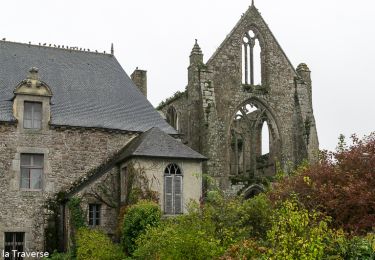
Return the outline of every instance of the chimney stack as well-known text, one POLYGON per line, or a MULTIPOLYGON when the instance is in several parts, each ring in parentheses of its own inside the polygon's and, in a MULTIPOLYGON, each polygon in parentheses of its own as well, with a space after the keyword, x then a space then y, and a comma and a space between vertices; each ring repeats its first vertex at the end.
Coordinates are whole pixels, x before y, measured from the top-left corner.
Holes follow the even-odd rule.
POLYGON ((147 99, 147 71, 143 70, 139 70, 138 67, 137 67, 131 75, 131 78, 132 80, 139 89, 144 95, 147 99))

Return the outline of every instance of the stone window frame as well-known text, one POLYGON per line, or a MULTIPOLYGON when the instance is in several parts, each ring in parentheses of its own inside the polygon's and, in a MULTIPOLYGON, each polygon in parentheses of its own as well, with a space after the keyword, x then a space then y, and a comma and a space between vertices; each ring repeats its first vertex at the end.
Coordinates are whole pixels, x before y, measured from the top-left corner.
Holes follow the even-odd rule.
POLYGON ((43 103, 41 102, 36 102, 24 101, 23 121, 23 127, 26 129, 30 129, 39 130, 42 128, 43 110, 43 103), (35 110, 38 108, 39 110, 39 104, 40 106, 40 119, 37 118, 35 110), (31 125, 30 127, 26 127, 26 121, 29 120, 30 120, 31 125), (30 118, 27 118, 26 120, 25 114, 26 116, 26 112, 30 113, 30 118), (36 127, 35 128, 35 124, 36 123, 40 126, 36 127), (30 111, 27 111, 27 109, 30 109, 30 111))
POLYGON ((180 117, 178 112, 176 108, 172 105, 168 107, 166 114, 166 120, 176 131, 180 132, 180 123, 179 121, 180 117))
POLYGON ((46 191, 53 190, 53 187, 48 187, 49 184, 47 180, 51 173, 51 168, 48 160, 49 148, 25 147, 17 147, 17 151, 14 159, 12 162, 12 169, 14 173, 14 177, 12 183, 13 190, 17 191, 28 192, 42 192, 46 191), (43 155, 43 166, 42 185, 41 189, 29 189, 21 188, 21 154, 39 154, 43 155))
POLYGON ((163 198, 164 202, 163 211, 165 215, 179 215, 184 213, 184 191, 183 186, 184 188, 183 176, 184 176, 182 168, 180 167, 178 163, 174 162, 170 162, 163 168, 164 173, 163 180, 163 198), (180 212, 176 212, 175 203, 176 198, 175 189, 175 181, 180 178, 180 212), (171 178, 172 176, 172 192, 171 190, 172 203, 171 207, 172 207, 171 211, 167 210, 167 196, 169 195, 167 192, 167 178, 171 178), (180 172, 181 173, 173 173, 167 172, 168 167, 172 165, 177 166, 177 167, 180 172))
MULTIPOLYGON (((25 232, 4 232, 4 252, 7 252, 11 254, 11 255, 13 254, 13 250, 15 250, 18 252, 24 252, 25 250, 25 232), (11 234, 12 238, 12 240, 11 242, 7 241, 9 242, 6 241, 7 234, 11 234), (20 233, 22 236, 22 241, 15 241, 20 233), (11 247, 10 251, 6 251, 6 247, 8 246, 8 247, 11 246, 11 247), (22 250, 17 250, 20 249, 22 250), (20 247, 22 248, 19 248, 20 247)), ((9 259, 13 259, 12 257, 9 259)), ((17 257, 16 259, 18 259, 17 257)))
POLYGON ((100 203, 88 203, 88 215, 87 213, 88 218, 88 222, 87 222, 90 227, 94 228, 102 225, 102 216, 103 218, 102 209, 102 204, 100 203), (93 213, 92 224, 90 224, 91 219, 90 216, 91 208, 93 205, 93 213), (97 215, 95 214, 99 214, 99 218, 97 215))
MULTIPOLYGON (((264 39, 262 34, 258 28, 255 24, 251 24, 245 28, 243 33, 241 35, 240 41, 242 48, 241 46, 241 64, 242 62, 246 63, 247 62, 243 60, 244 58, 244 51, 242 47, 249 44, 244 42, 244 38, 248 38, 249 40, 249 32, 251 31, 253 32, 255 36, 250 38, 255 39, 253 40, 258 40, 258 42, 260 49, 260 67, 261 65, 260 72, 260 84, 265 86, 266 82, 266 78, 264 77, 266 68, 265 69, 266 52, 266 48, 264 39)), ((249 77, 250 77, 246 83, 245 79, 241 79, 242 85, 254 85, 254 80, 255 79, 251 80, 251 71, 249 71, 249 77)), ((245 69, 246 65, 244 66, 241 65, 241 78, 246 74, 245 69)), ((253 72, 253 78, 254 76, 254 70, 253 72)), ((250 59, 248 62, 250 63, 250 59)))
POLYGON ((27 227, 2 227, 0 223, 0 257, 1 255, 2 250, 5 250, 5 233, 11 233, 20 232, 24 233, 24 249, 31 248, 29 247, 33 245, 32 236, 32 229, 27 227))
POLYGON ((20 180, 20 189, 27 190, 38 190, 42 189, 43 185, 44 167, 44 154, 36 153, 21 153, 20 156, 20 169, 21 173, 20 180), (40 188, 32 188, 30 187, 32 182, 31 171, 33 169, 41 169, 40 184, 40 188), (29 188, 22 187, 22 169, 27 169, 29 172, 29 177, 30 175, 29 182, 29 188), (22 161, 22 156, 30 156, 30 158, 31 164, 28 165, 24 164, 23 166, 22 161), (42 156, 42 165, 36 165, 34 159, 38 156, 42 156))
POLYGON ((17 119, 18 123, 18 128, 19 132, 24 133, 44 133, 49 130, 50 114, 50 97, 42 96, 38 96, 26 95, 18 94, 14 102, 14 115, 17 119), (33 128, 24 128, 24 120, 25 102, 36 103, 42 103, 41 128, 37 129, 33 128))

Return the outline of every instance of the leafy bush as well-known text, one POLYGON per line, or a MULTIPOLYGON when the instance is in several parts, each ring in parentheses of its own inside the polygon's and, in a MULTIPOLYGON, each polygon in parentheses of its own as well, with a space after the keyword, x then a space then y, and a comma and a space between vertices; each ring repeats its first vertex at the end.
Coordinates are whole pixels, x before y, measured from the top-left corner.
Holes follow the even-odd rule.
POLYGON ((271 225, 271 216, 272 210, 269 202, 265 195, 260 195, 245 201, 239 197, 233 198, 226 198, 219 192, 209 192, 207 204, 201 205, 194 203, 190 204, 188 214, 174 218, 164 220, 160 226, 150 229, 137 240, 136 249, 133 254, 134 257, 141 259, 209 259, 216 258, 223 254, 227 248, 237 243, 242 243, 243 241, 252 237, 266 237, 266 232, 271 225))
POLYGON ((121 250, 120 246, 116 245, 110 240, 108 236, 101 231, 95 229, 80 228, 77 233, 76 237, 77 245, 77 260, 111 260, 115 259, 118 260, 125 259, 125 256, 121 250))
POLYGON ((263 246, 259 245, 259 242, 255 240, 251 239, 249 240, 245 240, 235 244, 230 247, 229 248, 222 257, 218 258, 221 260, 229 260, 240 259, 238 260, 247 259, 260 259, 265 258, 267 250, 267 248, 263 246))
POLYGON ((159 205, 154 202, 147 201, 141 200, 136 204, 129 207, 125 216, 124 217, 122 236, 122 245, 125 251, 130 254, 135 250, 135 242, 139 235, 143 234, 147 228, 156 226, 159 224, 161 217, 161 211, 159 205))
POLYGON ((71 260, 73 258, 70 252, 64 253, 60 253, 56 251, 54 252, 52 252, 54 253, 50 255, 49 259, 54 260, 71 260))
POLYGON ((269 245, 268 256, 272 259, 321 259, 325 254, 325 248, 332 242, 335 235, 333 231, 328 228, 329 219, 316 212, 309 212, 305 209, 299 207, 295 198, 282 203, 281 207, 276 210, 273 219, 271 228, 267 233, 267 241, 269 245))
POLYGON ((370 236, 366 237, 354 237, 349 241, 348 246, 347 254, 345 256, 346 259, 366 259, 371 260, 375 259, 375 236, 373 235, 370 239, 370 236))
POLYGON ((375 205, 374 201, 375 195, 375 132, 360 140, 356 136, 352 136, 353 144, 349 147, 344 143, 342 138, 336 152, 332 153, 325 152, 317 165, 303 168, 297 175, 285 178, 278 183, 274 184, 274 189, 270 192, 270 197, 273 201, 284 200, 290 197, 293 192, 297 194, 300 202, 309 210, 318 210, 332 217, 332 223, 335 228, 342 228, 349 233, 364 234, 371 231, 375 225, 375 205))
POLYGON ((201 226, 202 222, 193 222, 191 217, 182 216, 175 219, 164 220, 160 226, 148 229, 146 233, 140 236, 137 241, 136 248, 133 254, 134 259, 171 259, 175 260, 186 259, 203 259, 201 260, 211 259, 220 256, 224 250, 220 245, 220 241, 214 237, 211 233, 201 226))

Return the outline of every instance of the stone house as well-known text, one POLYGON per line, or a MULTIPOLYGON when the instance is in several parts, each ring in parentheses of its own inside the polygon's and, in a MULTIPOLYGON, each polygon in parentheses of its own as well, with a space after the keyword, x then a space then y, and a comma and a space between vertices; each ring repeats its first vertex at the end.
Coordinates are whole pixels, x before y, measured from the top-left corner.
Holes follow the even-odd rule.
MULTIPOLYGON (((232 192, 241 189, 260 178, 274 175, 278 164, 286 170, 290 167, 294 167, 306 159, 312 162, 316 161, 319 147, 317 133, 312 105, 312 83, 308 66, 302 63, 295 69, 284 52, 256 7, 252 4, 210 58, 204 63, 202 50, 196 41, 190 55, 190 64, 188 68, 188 81, 185 91, 177 93, 160 104, 157 109, 165 118, 183 137, 183 143, 211 159, 204 163, 204 172, 216 178, 218 184, 224 189, 232 192)), ((251 186, 256 188, 255 192, 262 188, 258 186, 251 186)), ((251 188, 244 193, 252 194, 251 188)))
POLYGON ((184 213, 190 200, 200 200, 202 193, 202 163, 206 158, 180 142, 177 133, 152 106, 142 92, 146 90, 146 71, 136 70, 132 75, 134 83, 127 75, 112 53, 105 54, 82 51, 65 47, 57 48, 1 41, 0 48, 0 252, 13 250, 24 251, 42 251, 56 247, 64 248, 69 240, 70 229, 69 214, 66 204, 73 197, 79 197, 89 226, 100 228, 110 235, 116 233, 118 209, 127 201, 131 167, 135 173, 142 172, 149 189, 155 193, 164 213, 172 215, 184 213), (49 202, 62 194, 63 198, 58 201, 57 213, 50 212, 49 202), (52 243, 54 234, 58 234, 59 245, 52 243), (50 226, 54 226, 54 232, 47 232, 50 226), (51 220, 51 215, 59 217, 51 220))

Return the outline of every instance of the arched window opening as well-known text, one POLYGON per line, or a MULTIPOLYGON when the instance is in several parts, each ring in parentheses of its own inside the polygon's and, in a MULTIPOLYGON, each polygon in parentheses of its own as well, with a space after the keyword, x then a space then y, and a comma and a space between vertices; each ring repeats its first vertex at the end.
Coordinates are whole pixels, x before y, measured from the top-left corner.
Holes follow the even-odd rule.
POLYGON ((182 195, 183 189, 183 182, 182 173, 180 168, 176 163, 171 163, 165 168, 164 173, 164 210, 165 214, 183 214, 183 199, 182 195))
POLYGON ((166 116, 167 121, 171 126, 177 130, 179 130, 179 128, 178 117, 176 109, 172 106, 168 108, 167 113, 167 118, 166 116))
POLYGON ((276 123, 272 115, 264 105, 256 100, 252 99, 238 107, 237 111, 233 116, 230 128, 229 137, 229 148, 230 170, 230 175, 242 175, 252 177, 258 175, 271 175, 274 173, 275 165, 275 160, 278 156, 279 138, 276 123))
POLYGON ((267 121, 264 121, 262 126, 261 139, 261 155, 264 155, 269 153, 270 151, 270 136, 269 129, 267 121))
POLYGON ((257 34, 252 30, 248 31, 250 32, 245 33, 242 43, 242 83, 247 84, 254 85, 261 84, 261 49, 259 40, 257 34))

